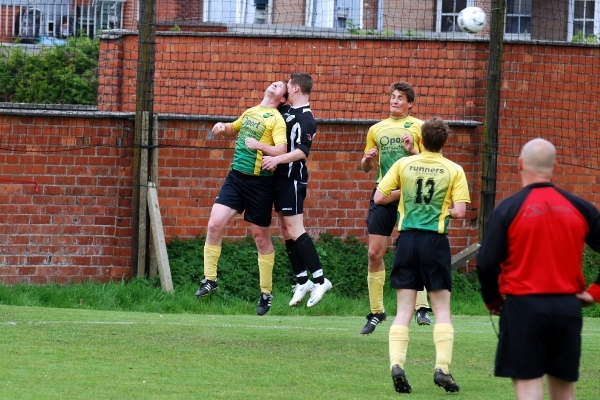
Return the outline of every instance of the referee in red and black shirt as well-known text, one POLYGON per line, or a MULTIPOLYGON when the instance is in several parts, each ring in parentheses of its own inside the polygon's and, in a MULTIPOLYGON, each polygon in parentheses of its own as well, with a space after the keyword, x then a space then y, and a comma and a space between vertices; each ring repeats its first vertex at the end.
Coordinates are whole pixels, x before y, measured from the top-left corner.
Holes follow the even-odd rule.
POLYGON ((483 299, 490 313, 501 316, 499 339, 495 363, 495 376, 512 378, 518 399, 544 399, 543 378, 546 374, 549 396, 554 399, 575 399, 575 383, 578 379, 581 348, 582 308, 600 301, 600 277, 586 290, 581 267, 583 250, 586 243, 594 250, 600 252, 600 212, 591 203, 555 187, 551 182, 555 161, 556 149, 549 141, 534 138, 525 145, 518 160, 523 189, 498 204, 489 221, 477 259, 477 268, 483 299))

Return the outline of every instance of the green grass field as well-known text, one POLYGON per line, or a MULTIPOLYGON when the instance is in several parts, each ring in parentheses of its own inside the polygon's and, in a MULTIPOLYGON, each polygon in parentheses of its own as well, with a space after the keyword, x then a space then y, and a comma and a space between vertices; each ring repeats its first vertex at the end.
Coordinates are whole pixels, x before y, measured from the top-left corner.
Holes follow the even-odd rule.
MULTIPOLYGON (((454 358, 451 372, 461 387, 460 394, 447 394, 432 382, 434 351, 431 326, 412 325, 406 371, 414 392, 408 396, 395 393, 391 381, 388 363, 388 333, 391 319, 379 326, 372 336, 363 337, 358 333, 365 321, 364 317, 286 316, 168 314, 27 307, 0 305, 0 399, 185 399, 196 398, 253 399, 389 399, 407 396, 411 399, 431 399, 455 396, 465 399, 514 399, 511 380, 492 377, 496 338, 488 316, 454 316, 455 336, 454 358)), ((586 318, 584 324, 581 378, 577 385, 578 399, 597 399, 600 392, 600 372, 596 362, 600 349, 600 319, 586 318)))

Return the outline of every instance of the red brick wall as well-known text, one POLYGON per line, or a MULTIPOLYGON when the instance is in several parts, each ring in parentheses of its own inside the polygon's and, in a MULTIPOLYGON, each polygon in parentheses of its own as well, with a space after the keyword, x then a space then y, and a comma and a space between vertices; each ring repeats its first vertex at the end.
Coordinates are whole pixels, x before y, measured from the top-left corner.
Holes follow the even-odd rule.
MULTIPOLYGON (((315 82, 311 103, 319 118, 372 119, 385 117, 389 110, 383 106, 387 101, 389 84, 394 80, 408 79, 416 87, 418 98, 415 112, 426 119, 435 114, 449 120, 481 119, 483 112, 488 44, 483 42, 454 42, 432 41, 331 39, 319 38, 316 46, 312 38, 284 38, 217 36, 178 36, 157 34, 156 43, 155 102, 154 111, 160 113, 218 115, 235 115, 257 103, 269 83, 288 78, 290 73, 302 70, 313 75, 315 82)), ((135 101, 137 58, 137 35, 128 35, 112 41, 104 41, 101 46, 100 78, 123 77, 110 85, 101 85, 99 92, 99 110, 135 112, 135 101), (123 55, 122 64, 117 68, 115 61, 118 53, 123 55)))
MULTIPOLYGON (((363 143, 368 126, 344 126, 343 133, 339 126, 321 123, 309 159, 309 186, 305 214, 305 226, 311 235, 317 236, 325 232, 342 237, 353 235, 366 240, 365 219, 369 203, 369 198, 374 186, 375 171, 365 175, 360 166, 364 147, 363 143), (339 142, 342 137, 349 139, 343 147, 339 142)), ((205 232, 212 204, 230 167, 233 154, 233 141, 221 140, 207 140, 195 145, 205 147, 200 149, 162 147, 159 151, 159 195, 164 227, 168 238, 176 235, 180 237, 193 237, 205 232)), ((479 164, 476 155, 465 153, 461 150, 458 141, 476 135, 476 129, 455 127, 455 132, 448 144, 447 156, 463 164, 472 188, 478 187, 475 183, 479 164)), ((186 129, 194 131, 203 131, 211 127, 213 123, 200 122, 192 124, 179 121, 161 121, 158 125, 166 144, 170 138, 186 129)), ((226 236, 246 236, 248 225, 241 219, 227 229, 226 236)), ((469 237, 476 236, 476 230, 467 232, 463 230, 457 235, 462 238, 456 242, 457 251, 463 248, 469 237)), ((478 207, 478 189, 472 189, 473 207, 478 207)), ((463 227, 463 222, 454 221, 452 227, 463 227)), ((469 218, 476 219, 475 213, 470 213, 469 218)), ((466 226, 474 225, 475 221, 470 221, 466 226)))
MULTIPOLYGON (((171 36, 158 36, 154 112, 170 113, 159 120, 159 200, 167 241, 176 235, 187 239, 204 232, 213 201, 231 162, 233 142, 211 139, 210 129, 215 120, 201 115, 234 116, 258 102, 267 83, 302 69, 315 77, 315 91, 311 104, 321 124, 308 164, 311 172, 305 222, 311 236, 327 232, 337 236, 355 235, 365 241, 364 219, 374 176, 361 172, 359 164, 368 125, 360 121, 386 118, 389 81, 406 78, 416 86, 417 101, 413 114, 425 120, 436 114, 448 120, 484 120, 487 42, 400 41, 320 39, 317 49, 314 39, 171 36)), ((131 114, 87 118, 79 116, 22 116, 5 111, 0 112, 0 173, 2 178, 38 182, 39 193, 30 185, 0 182, 0 280, 40 282, 94 279, 103 280, 130 275, 131 140, 133 125, 131 114)), ((600 96, 599 67, 589 61, 600 58, 600 48, 506 43, 501 99, 498 163, 498 201, 521 188, 515 164, 521 145, 537 135, 549 138, 557 145, 560 165, 555 178, 556 183, 596 203, 600 202, 596 189, 600 175, 597 166, 598 131, 597 100, 600 96)), ((99 111, 134 112, 137 37, 129 36, 101 42, 99 111)), ((476 241, 482 156, 483 129, 455 125, 444 154, 465 168, 473 201, 466 219, 451 222, 450 239, 455 252, 476 241)), ((225 233, 230 237, 247 236, 247 224, 238 216, 225 233)))
POLYGON ((160 1, 156 2, 156 20, 159 24, 165 21, 168 21, 177 23, 202 22, 202 18, 203 0, 170 0, 168 1, 160 1))
MULTIPOLYGON (((20 182, 0 182, 0 242, 2 246, 0 257, 0 280, 9 283, 20 281, 36 283, 78 281, 93 279, 102 281, 131 275, 131 149, 132 121, 112 118, 94 119, 76 118, 28 117, 0 114, 0 130, 13 138, 13 151, 0 151, 0 179, 11 179, 37 183, 38 187, 20 182), (61 136, 60 142, 48 146, 49 139, 61 136), (27 153, 22 150, 40 152, 27 153)), ((205 232, 211 207, 230 165, 233 154, 233 141, 217 140, 202 140, 179 142, 180 147, 169 146, 173 139, 188 132, 206 132, 213 122, 176 120, 159 120, 161 143, 159 151, 159 201, 167 242, 174 237, 192 238, 205 232)), ((360 167, 366 125, 341 125, 321 124, 309 163, 311 173, 305 217, 305 224, 310 234, 316 237, 325 232, 342 237, 353 235, 366 240, 364 220, 375 173, 365 174, 360 167), (342 137, 351 139, 343 145, 338 145, 342 137)), ((451 243, 456 252, 476 240, 476 212, 472 211, 465 221, 452 221, 451 243)), ((476 155, 459 151, 448 151, 447 156, 463 163, 472 188, 474 207, 478 205, 476 155)), ((237 216, 224 234, 229 237, 246 237, 249 233, 248 224, 237 216)), ((457 128, 448 146, 460 149, 459 140, 475 135, 473 128, 457 128)), ((273 233, 277 234, 278 223, 274 223, 273 233)))
POLYGON ((0 257, 0 280, 7 283, 24 282, 38 283, 95 280, 104 281, 131 275, 129 258, 131 253, 131 161, 132 151, 126 139, 132 129, 132 123, 111 119, 88 119, 72 117, 32 117, 0 114, 0 131, 4 138, 10 137, 8 152, 4 140, 0 157, 0 257), (116 143, 116 137, 124 137, 119 148, 116 143))
POLYGON ((378 30, 378 16, 379 0, 368 0, 363 3, 363 29, 372 30, 378 30))

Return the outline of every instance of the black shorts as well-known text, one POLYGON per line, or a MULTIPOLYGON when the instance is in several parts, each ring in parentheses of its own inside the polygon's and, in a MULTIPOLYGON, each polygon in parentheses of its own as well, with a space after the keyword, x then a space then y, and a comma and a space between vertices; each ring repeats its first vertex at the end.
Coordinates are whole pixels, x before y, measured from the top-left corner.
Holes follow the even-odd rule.
POLYGON ((244 211, 244 220, 261 227, 268 227, 271 223, 273 198, 273 176, 257 176, 244 174, 238 171, 232 170, 228 174, 222 187, 215 201, 215 203, 224 205, 235 210, 240 214, 244 211))
POLYGON ((369 209, 366 221, 368 234, 371 234, 385 236, 391 236, 395 228, 397 228, 398 208, 399 201, 395 201, 387 204, 376 204, 374 201, 374 195, 377 189, 374 189, 371 196, 369 209))
POLYGON ((580 301, 573 295, 531 295, 527 296, 507 296, 500 319, 500 332, 495 364, 495 376, 519 379, 536 379, 548 374, 568 382, 578 381, 581 346, 582 314, 580 301))
POLYGON ((307 182, 302 182, 284 177, 276 176, 274 179, 274 206, 276 213, 281 211, 284 216, 290 216, 303 214, 303 203, 306 197, 307 189, 307 182))
POLYGON ((448 238, 444 235, 436 232, 415 230, 402 231, 398 239, 390 279, 391 287, 397 289, 410 289, 421 291, 424 287, 429 291, 444 289, 452 291, 451 266, 451 256, 448 238))

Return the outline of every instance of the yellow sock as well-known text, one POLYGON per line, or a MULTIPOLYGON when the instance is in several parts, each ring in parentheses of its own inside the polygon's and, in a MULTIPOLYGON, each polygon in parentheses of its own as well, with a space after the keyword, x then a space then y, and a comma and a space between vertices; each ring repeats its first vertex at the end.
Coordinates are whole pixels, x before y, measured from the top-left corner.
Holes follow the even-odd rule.
POLYGON ((421 290, 423 291, 418 291, 417 294, 415 306, 415 311, 416 311, 423 307, 424 308, 429 308, 429 304, 427 298, 427 293, 426 289, 421 290))
POLYGON ((272 293, 272 275, 275 257, 275 251, 271 254, 265 255, 258 254, 259 280, 262 293, 272 293))
POLYGON ((395 365, 399 365, 403 370, 406 359, 409 338, 409 329, 407 326, 399 325, 392 325, 390 329, 389 338, 390 370, 395 365))
POLYGON ((217 277, 217 267, 221 252, 221 247, 208 244, 205 244, 204 249, 204 275, 206 279, 210 280, 215 281, 217 277))
POLYGON ((369 297, 371 312, 374 313, 381 313, 384 311, 383 296, 383 292, 385 281, 385 271, 380 271, 376 272, 369 272, 367 277, 369 297))
POLYGON ((449 374, 449 368, 452 358, 454 335, 454 330, 452 324, 444 323, 434 324, 433 336, 436 352, 436 362, 435 369, 441 369, 445 374, 449 374))

